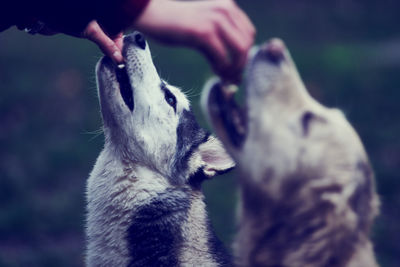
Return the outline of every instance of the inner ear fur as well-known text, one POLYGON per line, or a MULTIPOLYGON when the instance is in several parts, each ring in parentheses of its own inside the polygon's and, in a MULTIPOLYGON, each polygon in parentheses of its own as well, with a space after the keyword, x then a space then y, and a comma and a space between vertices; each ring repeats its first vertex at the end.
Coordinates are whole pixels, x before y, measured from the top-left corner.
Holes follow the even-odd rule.
POLYGON ((203 169, 202 167, 204 173, 207 177, 211 177, 228 171, 235 167, 235 163, 228 153, 226 151, 221 142, 215 136, 210 136, 207 141, 199 146, 199 154, 201 158, 203 169))

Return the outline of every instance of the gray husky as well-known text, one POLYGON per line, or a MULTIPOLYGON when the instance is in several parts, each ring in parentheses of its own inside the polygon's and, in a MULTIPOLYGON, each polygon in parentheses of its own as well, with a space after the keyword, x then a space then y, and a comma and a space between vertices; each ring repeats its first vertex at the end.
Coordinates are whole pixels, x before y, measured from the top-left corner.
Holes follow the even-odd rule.
POLYGON ((203 95, 203 105, 206 114, 220 139, 237 164, 242 197, 240 221, 240 231, 236 241, 235 253, 240 266, 341 266, 362 267, 377 266, 369 236, 370 227, 378 209, 378 199, 375 190, 372 171, 361 141, 341 111, 324 107, 309 95, 283 42, 276 38, 258 49, 248 65, 245 88, 246 92, 245 108, 241 108, 234 100, 233 90, 224 87, 217 81, 212 81, 207 85, 203 95))
POLYGON ((97 64, 97 82, 104 127, 105 143, 87 183, 87 251, 86 262, 87 266, 231 266, 230 259, 210 227, 200 186, 202 181, 232 168, 234 164, 218 140, 199 127, 191 111, 188 100, 179 89, 168 84, 159 77, 153 64, 148 45, 141 34, 134 33, 124 38, 123 54, 126 60, 125 68, 120 69, 106 56, 97 64))

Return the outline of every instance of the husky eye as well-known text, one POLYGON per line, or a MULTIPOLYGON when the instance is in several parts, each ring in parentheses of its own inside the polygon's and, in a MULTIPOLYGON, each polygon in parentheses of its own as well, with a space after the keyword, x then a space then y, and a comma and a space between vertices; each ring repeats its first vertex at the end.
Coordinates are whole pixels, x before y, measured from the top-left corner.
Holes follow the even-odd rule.
POLYGON ((173 108, 176 113, 176 98, 169 90, 165 88, 164 90, 165 98, 166 102, 172 107, 173 107, 173 108))

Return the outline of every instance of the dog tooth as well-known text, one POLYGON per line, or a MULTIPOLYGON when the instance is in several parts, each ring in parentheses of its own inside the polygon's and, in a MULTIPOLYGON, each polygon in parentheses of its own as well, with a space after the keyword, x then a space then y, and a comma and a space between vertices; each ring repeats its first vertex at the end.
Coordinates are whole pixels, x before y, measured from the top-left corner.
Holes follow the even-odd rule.
POLYGON ((230 85, 226 85, 221 88, 223 88, 223 92, 226 98, 228 98, 228 99, 233 97, 234 95, 238 90, 238 86, 231 84, 230 85))
POLYGON ((232 85, 234 84, 227 86, 226 90, 229 92, 234 93, 236 93, 238 90, 238 86, 236 85, 232 85))

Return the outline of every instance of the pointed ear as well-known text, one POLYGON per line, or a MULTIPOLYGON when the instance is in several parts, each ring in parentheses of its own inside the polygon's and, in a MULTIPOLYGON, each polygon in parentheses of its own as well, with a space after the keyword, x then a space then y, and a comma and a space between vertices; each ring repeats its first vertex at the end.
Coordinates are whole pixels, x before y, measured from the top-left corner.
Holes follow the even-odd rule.
POLYGON ((207 141, 199 146, 199 154, 201 158, 203 169, 204 174, 208 177, 212 177, 218 174, 221 174, 235 167, 235 163, 228 153, 226 151, 222 144, 218 139, 213 136, 210 136, 207 141))

